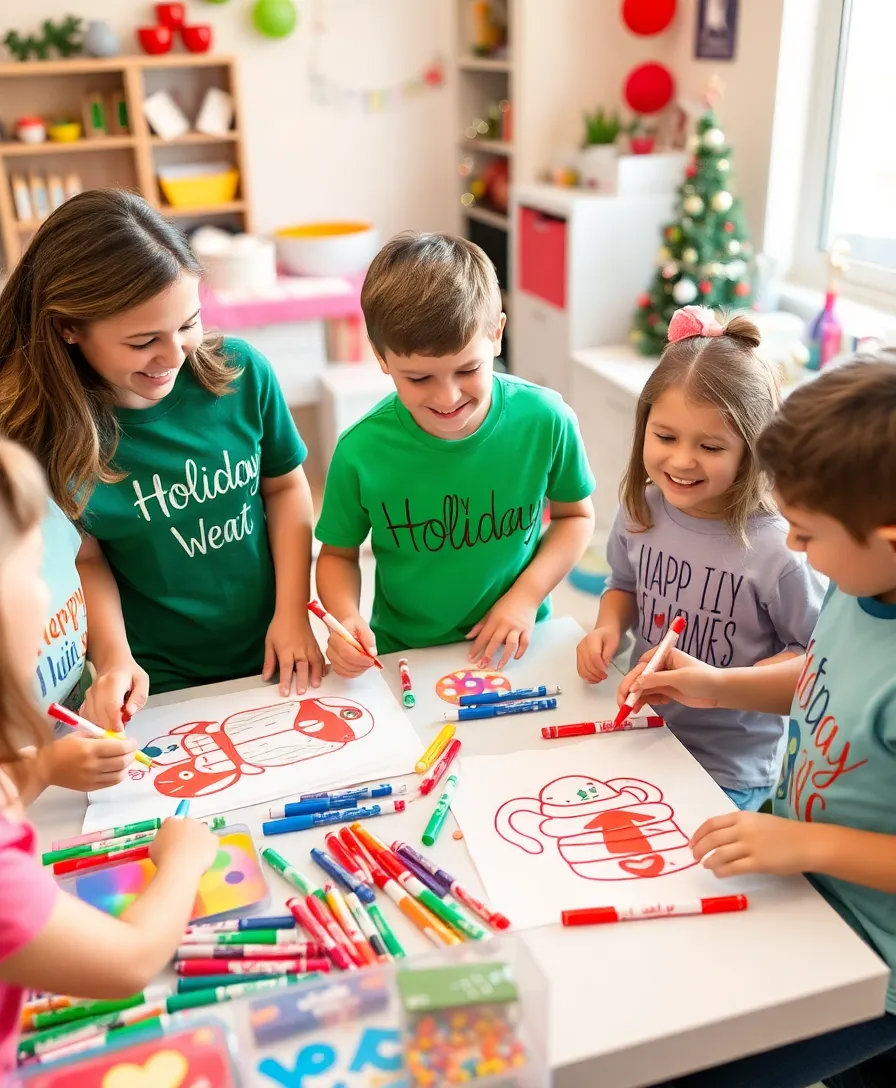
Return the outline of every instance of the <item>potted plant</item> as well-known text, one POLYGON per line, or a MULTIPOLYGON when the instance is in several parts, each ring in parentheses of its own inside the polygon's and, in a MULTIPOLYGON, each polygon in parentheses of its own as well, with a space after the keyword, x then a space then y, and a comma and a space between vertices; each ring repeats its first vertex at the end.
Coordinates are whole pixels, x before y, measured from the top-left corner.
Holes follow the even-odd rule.
POLYGON ((618 112, 607 112, 601 107, 592 113, 584 112, 585 136, 580 158, 580 174, 582 184, 592 188, 603 189, 614 189, 616 181, 616 141, 622 128, 618 112))
POLYGON ((629 136, 631 153, 637 155, 649 154, 653 152, 656 139, 655 128, 640 115, 636 115, 626 130, 629 136))

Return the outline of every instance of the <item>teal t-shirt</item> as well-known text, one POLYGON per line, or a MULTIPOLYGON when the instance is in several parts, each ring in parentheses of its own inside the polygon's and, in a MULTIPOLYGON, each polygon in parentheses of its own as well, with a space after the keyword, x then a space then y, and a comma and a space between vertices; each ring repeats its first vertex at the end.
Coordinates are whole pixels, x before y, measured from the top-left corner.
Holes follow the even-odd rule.
POLYGON ((83 592, 75 562, 80 545, 80 537, 76 529, 56 504, 50 501, 48 513, 42 525, 43 545, 43 578, 50 590, 50 608, 43 631, 36 668, 37 695, 43 708, 57 701, 76 709, 81 701, 81 690, 87 644, 87 624, 83 592))
MULTIPOLYGON (((896 836, 896 607, 871 598, 857 599, 832 589, 825 603, 806 653, 806 660, 793 701, 786 754, 773 808, 777 815, 896 836)), ((896 896, 823 875, 810 878, 842 916, 896 972, 896 896)), ((896 1014, 896 975, 891 974, 886 1003, 887 1011, 896 1014)))
MULTIPOLYGON (((318 540, 335 547, 355 548, 370 535, 376 561, 375 592, 371 624, 380 652, 460 641, 526 569, 538 546, 544 501, 575 502, 590 496, 594 486, 575 416, 558 394, 510 376, 494 375, 490 411, 476 433, 452 442, 425 433, 393 393, 340 437, 327 476, 323 507, 316 529, 318 540)), ((546 600, 537 613, 540 620, 550 611, 546 600)))
POLYGON ((182 367, 172 391, 161 402, 143 410, 117 409, 121 439, 113 462, 127 477, 116 484, 100 484, 94 490, 83 518, 84 529, 98 539, 118 583, 128 638, 135 658, 150 674, 151 690, 156 693, 249 674, 262 670, 265 633, 273 615, 275 599, 274 572, 260 487, 261 478, 282 476, 303 463, 306 453, 269 362, 244 341, 227 338, 223 351, 233 366, 243 371, 224 396, 216 397, 197 383, 189 366, 182 367))

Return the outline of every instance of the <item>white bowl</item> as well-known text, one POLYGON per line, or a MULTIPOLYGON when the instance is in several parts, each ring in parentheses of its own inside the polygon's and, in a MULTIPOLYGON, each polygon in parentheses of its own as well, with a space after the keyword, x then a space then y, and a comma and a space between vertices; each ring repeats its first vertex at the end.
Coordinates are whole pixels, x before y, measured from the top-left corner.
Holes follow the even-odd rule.
POLYGON ((360 222, 316 222, 283 228, 275 233, 278 256, 286 271, 294 275, 323 276, 344 276, 361 272, 369 265, 379 246, 378 232, 372 224, 360 222))

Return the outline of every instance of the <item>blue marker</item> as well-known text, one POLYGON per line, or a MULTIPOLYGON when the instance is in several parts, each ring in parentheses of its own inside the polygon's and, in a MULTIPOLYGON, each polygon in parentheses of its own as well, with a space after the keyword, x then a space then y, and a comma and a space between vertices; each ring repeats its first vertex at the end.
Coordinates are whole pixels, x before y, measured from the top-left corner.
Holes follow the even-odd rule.
POLYGON ((513 703, 498 703, 482 706, 462 707, 458 710, 444 713, 445 721, 461 721, 490 718, 507 715, 550 710, 557 708, 556 698, 513 703))
POLYGON ((274 819, 319 813, 357 806, 357 797, 347 797, 331 798, 323 797, 316 799, 301 800, 271 807, 269 811, 269 818, 274 819))
POLYGON ((302 831, 331 824, 350 822, 370 818, 384 814, 404 811, 406 804, 403 800, 387 801, 365 808, 353 808, 348 810, 306 814, 266 821, 262 825, 263 835, 273 835, 297 831, 302 831))
POLYGON ((190 805, 190 801, 185 799, 179 802, 176 808, 174 816, 177 818, 184 818, 188 816, 190 805))
POLYGON ((457 702, 462 706, 473 706, 486 705, 504 702, 534 699, 546 696, 554 696, 562 693, 559 685, 549 686, 543 685, 535 688, 521 689, 505 692, 484 692, 477 694, 462 695, 457 702))
POLYGON ((299 802, 327 799, 337 801, 341 804, 349 805, 363 799, 385 797, 395 794, 402 794, 406 792, 407 787, 404 783, 396 787, 389 784, 382 784, 374 787, 359 787, 341 791, 325 791, 300 795, 299 802))
POLYGON ((375 901, 375 894, 373 890, 348 871, 325 851, 314 848, 310 851, 312 859, 321 869, 335 880, 340 883, 350 892, 354 892, 363 903, 371 903, 375 901))

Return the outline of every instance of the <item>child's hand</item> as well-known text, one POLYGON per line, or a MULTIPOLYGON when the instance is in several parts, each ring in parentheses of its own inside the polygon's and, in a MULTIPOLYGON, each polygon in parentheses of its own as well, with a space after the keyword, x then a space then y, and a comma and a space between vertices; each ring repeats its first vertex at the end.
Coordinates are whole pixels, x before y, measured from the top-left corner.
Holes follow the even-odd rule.
POLYGON ((219 848, 219 840, 204 823, 188 818, 168 818, 162 824, 149 847, 150 858, 158 869, 173 862, 179 862, 194 870, 197 876, 201 875, 212 865, 219 848))
POLYGON ((666 656, 664 665, 655 672, 642 677, 645 666, 655 653, 656 647, 644 653, 638 663, 622 680, 617 693, 617 702, 620 706, 634 687, 640 697, 634 708, 635 713, 646 703, 655 706, 673 701, 692 707, 718 707, 718 689, 721 681, 722 671, 706 664, 676 649, 672 649, 666 656))
POLYGON ((703 823, 691 839, 690 845, 696 860, 703 861, 703 866, 720 878, 752 873, 790 875, 813 870, 810 847, 814 825, 757 812, 737 811, 713 818, 703 823))
MULTIPOLYGON (((374 665, 372 658, 360 653, 343 638, 334 632, 330 632, 327 648, 327 656, 336 674, 345 678, 355 678, 374 665)), ((374 636, 369 626, 360 615, 355 614, 340 619, 341 624, 354 635, 371 655, 375 656, 377 651, 374 636)))
POLYGON ((479 668, 487 668, 502 645, 504 649, 496 666, 499 671, 513 658, 519 660, 527 650, 539 605, 533 605, 511 589, 495 603, 483 619, 468 632, 466 639, 476 639, 469 655, 469 661, 477 663, 479 668))
POLYGON ((279 695, 288 697, 295 674, 295 690, 297 695, 303 695, 310 683, 312 687, 318 687, 325 670, 323 654, 306 617, 301 615, 285 615, 276 610, 265 639, 265 654, 262 676, 263 681, 272 678, 279 663, 279 695))
POLYGON ((149 690, 149 676, 132 658, 121 663, 112 665, 98 672, 97 678, 88 690, 84 703, 80 711, 81 716, 105 729, 122 731, 127 721, 145 705, 149 690))
POLYGON ((137 742, 123 736, 119 739, 101 739, 90 737, 75 732, 51 743, 47 751, 49 784, 83 792, 88 792, 113 786, 121 781, 137 747, 137 742))
POLYGON ((606 679, 613 659, 619 648, 620 638, 617 632, 608 628, 594 628, 577 646, 577 671, 582 679, 591 684, 598 683, 606 679))

